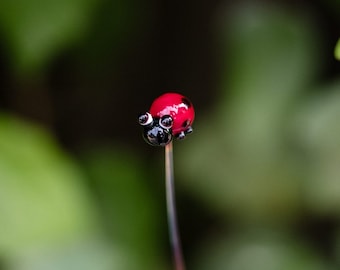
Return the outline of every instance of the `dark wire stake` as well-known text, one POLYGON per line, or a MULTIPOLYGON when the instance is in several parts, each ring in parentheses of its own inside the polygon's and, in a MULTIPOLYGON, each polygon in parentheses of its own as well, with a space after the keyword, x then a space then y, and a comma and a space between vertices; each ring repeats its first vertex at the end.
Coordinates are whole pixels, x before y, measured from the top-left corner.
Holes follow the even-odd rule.
POLYGON ((175 198, 174 173, 173 158, 173 143, 171 142, 165 146, 165 171, 166 193, 167 209, 169 232, 170 240, 175 268, 177 270, 185 270, 185 264, 183 258, 180 238, 177 221, 176 207, 175 198))

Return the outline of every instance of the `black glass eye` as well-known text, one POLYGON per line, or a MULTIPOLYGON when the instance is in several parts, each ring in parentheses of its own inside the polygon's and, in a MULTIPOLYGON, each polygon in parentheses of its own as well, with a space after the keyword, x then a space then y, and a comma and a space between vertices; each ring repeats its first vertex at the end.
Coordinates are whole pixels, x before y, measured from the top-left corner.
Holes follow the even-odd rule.
POLYGON ((146 113, 140 115, 138 119, 139 124, 143 126, 145 126, 151 124, 153 121, 153 119, 150 113, 146 112, 146 113))
POLYGON ((165 116, 164 116, 159 120, 159 124, 162 128, 169 129, 171 128, 173 124, 173 120, 171 116, 167 115, 165 116))
POLYGON ((148 144, 155 146, 164 146, 168 144, 172 139, 173 137, 170 129, 165 129, 157 125, 155 126, 151 128, 147 128, 143 129, 143 137, 148 144))

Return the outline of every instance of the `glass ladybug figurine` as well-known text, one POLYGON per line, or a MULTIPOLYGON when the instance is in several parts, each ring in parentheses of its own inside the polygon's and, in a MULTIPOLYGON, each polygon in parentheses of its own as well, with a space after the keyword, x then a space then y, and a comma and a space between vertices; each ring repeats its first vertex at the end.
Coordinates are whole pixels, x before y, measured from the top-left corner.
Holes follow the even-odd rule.
POLYGON ((176 93, 165 93, 154 100, 150 108, 150 111, 144 113, 139 116, 138 121, 143 128, 143 137, 148 144, 155 146, 164 146, 171 142, 174 137, 178 139, 183 139, 193 131, 192 126, 195 114, 193 106, 191 102, 187 98, 180 94, 176 93))

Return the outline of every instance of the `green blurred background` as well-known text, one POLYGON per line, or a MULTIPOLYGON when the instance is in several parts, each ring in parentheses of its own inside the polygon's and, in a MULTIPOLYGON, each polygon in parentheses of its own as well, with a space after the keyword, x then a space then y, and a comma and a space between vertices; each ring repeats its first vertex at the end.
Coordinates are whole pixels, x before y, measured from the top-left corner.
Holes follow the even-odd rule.
POLYGON ((175 142, 175 167, 178 210, 184 253, 189 269, 206 270, 322 270, 340 269, 340 66, 334 56, 334 49, 340 34, 340 4, 338 0, 258 1, 215 1, 121 0, 0 0, 0 270, 129 270, 172 269, 166 220, 163 149, 150 147, 144 143, 135 116, 148 109, 154 97, 168 91, 178 91, 189 97, 195 105, 196 115, 193 134, 183 142, 175 142))

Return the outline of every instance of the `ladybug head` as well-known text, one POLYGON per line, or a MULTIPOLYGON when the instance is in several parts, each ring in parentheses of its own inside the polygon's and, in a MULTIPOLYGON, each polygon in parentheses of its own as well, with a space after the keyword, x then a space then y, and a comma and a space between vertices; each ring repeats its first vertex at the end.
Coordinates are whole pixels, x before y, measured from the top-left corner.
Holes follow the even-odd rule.
POLYGON ((173 120, 171 116, 167 115, 163 116, 159 118, 153 118, 150 113, 146 112, 146 113, 140 115, 138 119, 139 123, 143 128, 143 137, 145 141, 151 145, 156 146, 165 146, 173 139, 171 127, 172 129, 173 120))

